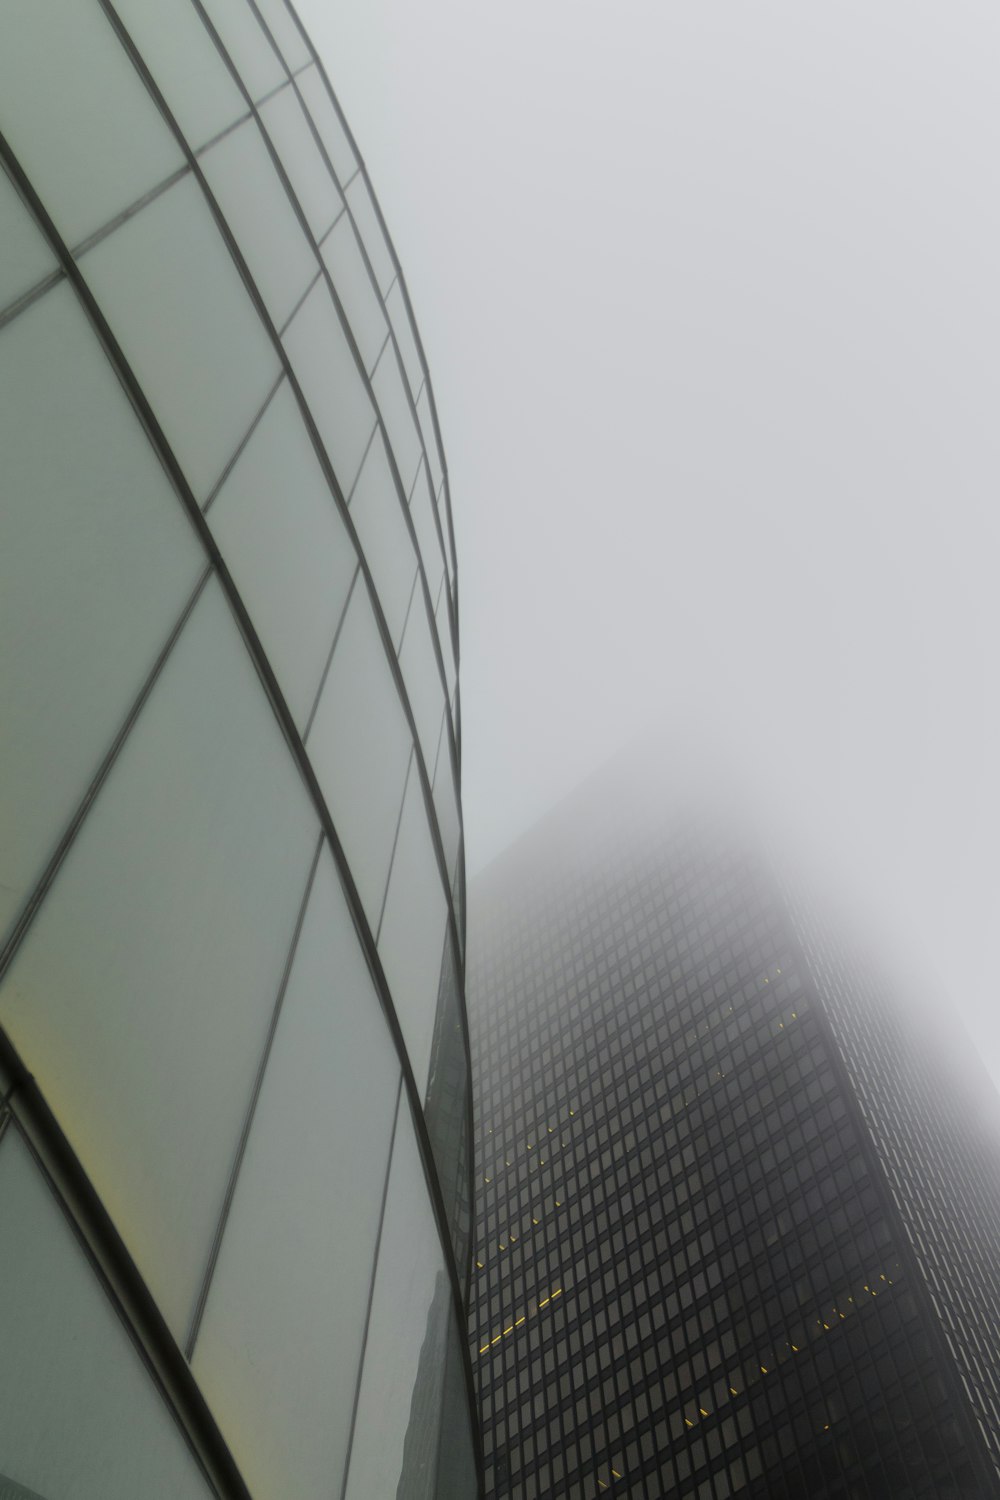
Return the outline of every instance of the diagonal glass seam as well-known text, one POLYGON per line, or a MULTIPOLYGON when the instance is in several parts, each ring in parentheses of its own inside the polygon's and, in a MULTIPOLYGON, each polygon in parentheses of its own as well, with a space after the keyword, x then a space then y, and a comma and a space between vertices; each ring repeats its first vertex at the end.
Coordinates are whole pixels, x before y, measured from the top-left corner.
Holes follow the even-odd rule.
POLYGON ((308 750, 308 738, 326 683, 356 584, 360 574, 359 565, 354 571, 335 629, 332 640, 302 735, 303 741, 308 750))
POLYGON ((251 1500, 250 1493, 211 1415, 203 1395, 89 1179, 73 1153, 36 1084, 25 1069, 5 1032, 0 1028, 0 1050, 25 1077, 9 1112, 10 1122, 39 1172, 70 1232, 195 1463, 214 1494, 234 1500, 251 1500))
MULTIPOLYGON (((283 162, 258 114, 257 122, 270 157, 298 220, 303 234, 315 255, 356 366, 383 431, 391 472, 406 525, 417 553, 421 573, 426 571, 409 508, 404 505, 404 492, 396 459, 370 377, 358 347, 352 326, 297 196, 289 180, 283 162)), ((291 82, 310 129, 334 183, 340 193, 358 245, 386 317, 389 341, 393 347, 404 391, 407 396, 425 464, 430 490, 430 472, 422 437, 390 317, 379 292, 347 199, 327 155, 293 77, 291 82)), ((248 102, 249 94, 224 45, 211 26, 200 0, 193 0, 204 22, 211 32, 225 64, 248 102)), ((436 662, 447 700, 448 692, 442 652, 437 634, 437 623, 430 608, 429 589, 424 589, 436 662)), ((253 2, 249 0, 279 60, 284 64, 281 54, 253 2)), ((431 490, 432 510, 444 560, 444 548, 431 490)))
MULTIPOLYGON (((0 161, 14 180, 69 279, 105 353, 109 359, 200 540, 222 588, 262 686, 325 831, 356 932, 398 1056, 413 1117, 424 1174, 445 1259, 456 1315, 465 1316, 457 1269, 451 1249, 447 1214, 419 1094, 391 994, 351 871, 316 774, 250 616, 190 486, 144 392, 87 283, 4 136, 0 132, 0 161)), ((121 1239, 50 1110, 49 1134, 56 1146, 61 1145, 81 1181, 87 1185, 117 1241, 121 1239)), ((132 1267, 131 1272, 162 1325, 161 1339, 182 1358, 175 1341, 123 1245, 117 1252, 120 1261, 132 1267)), ((238 1479, 238 1469, 210 1413, 208 1417, 216 1440, 238 1479)), ((15 1051, 11 1049, 18 1073, 31 1078, 15 1051)), ((14 950, 9 943, 4 958, 8 964, 14 950)), ((111 11, 110 0, 98 0, 106 11, 111 11)), ((28 926, 27 922, 20 929, 19 942, 28 926)))
MULTIPOLYGON (((346 184, 342 184, 296 82, 297 75, 305 70, 301 68, 294 73, 289 72, 282 53, 255 0, 247 0, 278 60, 288 73, 293 87, 316 144, 333 182, 347 205, 352 227, 374 290, 384 310, 398 357, 399 352, 391 317, 386 306, 386 298, 401 273, 398 262, 392 249, 384 224, 379 216, 384 241, 389 249, 395 272, 384 296, 379 288, 364 241, 358 229, 346 195, 346 184)), ((412 395, 402 362, 400 357, 400 369, 404 391, 407 397, 422 450, 426 453, 422 430, 417 419, 412 395)), ((350 180, 362 173, 368 182, 362 160, 351 137, 348 136, 354 152, 357 167, 350 180)), ((435 522, 443 558, 448 572, 448 560, 440 524, 436 516, 435 522)), ((316 56, 308 39, 304 37, 313 60, 306 66, 312 66, 316 56)), ((289 13, 297 26, 297 18, 288 6, 289 13)), ((412 324, 412 309, 409 317, 412 324)))
POLYGON ((374 1294, 388 1195, 390 1177, 402 1099, 402 1079, 397 1089, 392 1129, 387 1158, 378 1225, 374 1248, 353 1404, 344 1461, 343 1477, 338 1500, 344 1500, 346 1490, 360 1398, 360 1394, 374 1299, 374 1294))
MULTIPOLYGON (((291 1, 284 0, 285 7, 310 53, 326 92, 363 177, 387 249, 399 281, 424 378, 427 384, 429 405, 441 469, 451 551, 452 577, 449 595, 449 611, 456 663, 459 659, 458 572, 447 464, 430 373, 404 274, 363 159, 349 125, 341 109, 325 68, 291 1)), ((324 150, 324 154, 335 184, 341 186, 324 150)), ((307 117, 315 130, 309 111, 303 106, 307 117)), ((362 239, 354 228, 360 245, 362 239)))
MULTIPOLYGON (((311 410, 236 239, 209 186, 191 148, 111 0, 98 0, 127 54, 188 161, 223 240, 287 378, 334 501, 359 561, 383 648, 417 754, 427 820, 446 902, 451 939, 457 961, 460 951, 451 882, 426 767, 418 740, 413 710, 370 569, 347 506, 342 489, 311 410)), ((306 224, 282 164, 265 130, 260 129, 267 148, 319 263, 362 377, 366 382, 379 423, 381 416, 339 299, 306 224)), ((199 0, 191 0, 246 101, 250 103, 249 94, 199 0)), ((180 478, 179 493, 194 498, 174 456, 154 419, 154 426, 180 478)), ((228 568, 213 541, 213 555, 217 556, 220 573, 229 578, 228 568)), ((268 662, 267 671, 284 706, 284 699, 268 662)), ((387 441, 387 452, 398 485, 398 471, 387 441)), ((267 660, 253 629, 262 662, 267 660)), ((240 606, 250 627, 250 617, 240 598, 240 606)), ((88 290, 88 305, 98 306, 88 290)), ((296 743, 303 744, 295 729, 296 743)), ((436 631, 432 628, 432 640, 436 642, 436 631)), ((144 406, 153 414, 143 397, 144 406)), ((107 326, 101 314, 101 326, 107 326)))
POLYGON ((383 890, 379 913, 375 931, 376 944, 380 940, 383 921, 387 904, 392 871, 406 802, 406 794, 409 786, 411 770, 413 765, 413 748, 407 764, 393 838, 392 849, 389 862, 389 873, 383 890))
POLYGON ((192 1360, 237 1185, 281 1014, 288 985, 325 839, 325 833, 321 832, 311 861, 303 895, 281 977, 250 1096, 202 1279, 196 1299, 183 1349, 188 1362, 192 1360))
POLYGON ((0 953, 0 980, 1 982, 70 850, 89 811, 106 781, 127 739, 213 571, 213 566, 210 561, 205 567, 137 694, 123 721, 64 830, 62 836, 24 905, 0 953))
POLYGON ((285 378, 284 371, 281 371, 236 447, 224 466, 217 480, 210 490, 202 508, 206 516, 222 488, 267 411, 285 378))

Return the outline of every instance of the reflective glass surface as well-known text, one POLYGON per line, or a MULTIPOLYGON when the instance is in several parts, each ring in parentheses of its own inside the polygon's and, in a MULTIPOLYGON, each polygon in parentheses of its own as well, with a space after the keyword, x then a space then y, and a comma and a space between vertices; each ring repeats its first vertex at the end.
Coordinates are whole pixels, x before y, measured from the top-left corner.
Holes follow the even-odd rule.
POLYGON ((256 1495, 308 1496, 339 1493, 345 1462, 399 1086, 399 1066, 328 852, 324 851, 314 882, 194 1353, 194 1369, 256 1495))
POLYGON ((3 45, 0 49, 0 95, 4 133, 64 240, 73 247, 184 165, 181 152, 98 4, 35 4, 33 0, 8 0, 3 13, 3 45))
POLYGON ((0 266, 0 312, 16 299, 56 269, 57 261, 5 173, 0 169, 0 230, 4 251, 0 266))
POLYGON ((188 144, 196 151, 248 112, 247 105, 193 4, 149 4, 147 0, 115 0, 115 8, 152 74, 188 144))
POLYGON ((297 724, 303 729, 309 717, 358 560, 302 422, 298 406, 285 380, 278 389, 228 475, 209 512, 210 523, 297 724))
POLYGON ((249 270, 276 327, 282 327, 317 272, 316 258, 303 232, 255 122, 248 120, 224 137, 201 156, 201 166, 209 186, 244 253, 249 270))
POLYGON ((347 214, 343 214, 323 242, 322 255, 347 314, 367 372, 371 375, 388 335, 388 324, 383 307, 373 286, 362 256, 354 229, 347 214))
POLYGON ((43 1497, 70 1496, 77 1500, 205 1500, 212 1493, 63 1214, 17 1130, 9 1125, 0 1138, 0 1326, 3 1330, 3 1351, 0 1360, 0 1493, 17 1500, 26 1489, 43 1497))
POLYGON ((204 564, 203 552, 141 427, 70 288, 64 282, 0 330, 0 451, 3 468, 3 503, 0 507, 0 648, 0 746, 4 791, 0 807, 0 930, 8 926, 43 869, 184 607, 204 564))
POLYGON ((423 1093, 427 1082, 446 930, 447 905, 427 823, 424 801, 416 766, 412 764, 407 784, 378 942, 379 954, 390 986, 418 1089, 423 1093))
POLYGON ((309 294, 283 336, 284 345, 345 496, 350 494, 375 423, 375 415, 327 287, 321 280, 309 294))
POLYGON ((345 1500, 369 1500, 375 1496, 395 1496, 402 1500, 434 1500, 444 1374, 451 1295, 438 1232, 421 1185, 422 1166, 406 1098, 400 1101, 347 1479, 345 1500))
POLYGON ((279 361, 197 183, 189 176, 153 201, 85 255, 80 265, 167 437, 197 498, 204 499, 277 377, 279 361))
POLYGON ((396 688, 386 670, 384 649, 369 602, 360 583, 353 591, 307 741, 307 747, 372 928, 377 927, 390 866, 411 749, 410 737, 396 688))
POLYGON ((270 1018, 317 834, 317 821, 220 591, 212 583, 202 596, 74 844, 0 991, 0 1020, 30 1067, 105 1202, 173 1329, 182 1337, 208 1250, 270 1018))
POLYGON ((346 185, 357 169, 357 160, 342 124, 331 101, 318 69, 315 64, 303 71, 295 80, 312 119, 318 131, 334 171, 342 188, 346 185))
POLYGON ((245 0, 200 0, 251 100, 258 101, 287 80, 287 73, 245 0))
POLYGON ((342 206, 342 200, 315 140, 294 89, 286 88, 265 101, 260 107, 260 118, 281 159, 314 237, 318 239, 329 227, 342 206))
POLYGON ((389 467, 383 437, 376 431, 352 497, 350 512, 373 577, 376 590, 395 646, 399 648, 413 593, 417 570, 416 555, 408 533, 398 495, 389 467))

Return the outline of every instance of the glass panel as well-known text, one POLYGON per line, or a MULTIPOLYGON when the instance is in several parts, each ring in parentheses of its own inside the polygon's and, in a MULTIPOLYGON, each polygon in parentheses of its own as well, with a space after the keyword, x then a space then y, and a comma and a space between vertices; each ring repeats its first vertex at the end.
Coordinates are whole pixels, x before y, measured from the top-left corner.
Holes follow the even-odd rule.
POLYGON ((0 311, 57 268, 57 261, 5 173, 0 168, 0 242, 3 246, 3 254, 0 260, 0 311))
POLYGON ((321 282, 310 293, 284 335, 284 344, 345 495, 349 495, 375 423, 374 412, 326 285, 321 282))
POLYGON ((346 132, 327 91, 326 87, 317 67, 313 65, 297 77, 296 83, 322 140, 341 187, 346 184, 357 169, 357 161, 346 132))
POLYGON ((447 905, 429 832, 421 785, 415 766, 411 766, 377 945, 419 1092, 423 1095, 427 1082, 445 938, 447 905))
POLYGON ((433 790, 435 808, 447 865, 453 879, 456 868, 460 843, 460 825, 457 798, 447 733, 442 732, 438 761, 433 790))
POLYGON ((406 618, 417 569, 416 555, 403 517, 398 494, 390 472, 382 435, 376 432, 352 496, 350 512, 373 577, 375 588, 394 643, 398 646, 406 618))
POLYGON ((404 1500, 433 1500, 440 1429, 441 1405, 451 1301, 450 1287, 408 1106, 404 1097, 400 1105, 347 1481, 345 1500, 372 1500, 375 1496, 404 1500))
MULTIPOLYGON (((429 389, 426 382, 416 403, 417 413, 423 439, 425 451, 431 474, 432 488, 435 495, 439 495, 443 480, 443 474, 430 404, 429 389)), ((439 507, 444 502, 439 499, 439 507)))
POLYGON ((426 766, 433 768, 444 703, 444 692, 435 653, 422 589, 418 586, 409 614, 399 659, 426 766))
POLYGON ((46 1498, 64 1496, 79 1500, 176 1500, 180 1497, 206 1497, 211 1493, 148 1372, 17 1130, 9 1127, 0 1145, 0 1326, 3 1330, 3 1356, 0 1360, 0 1495, 8 1494, 8 1480, 46 1498))
POLYGON ((204 500, 278 375, 276 355, 197 184, 189 177, 162 195, 86 254, 80 264, 197 497, 204 500))
POLYGON ((357 564, 355 550, 348 537, 290 389, 285 381, 276 393, 208 512, 210 523, 298 726, 305 727, 357 564))
POLYGON ((297 69, 310 61, 311 55, 305 42, 282 0, 256 0, 256 6, 281 53, 289 70, 297 69))
POLYGON ((363 174, 359 174, 349 186, 345 186, 345 196, 372 265, 381 295, 384 297, 396 274, 395 268, 372 202, 363 174))
POLYGON ((202 0, 202 4, 252 99, 256 101, 287 79, 287 74, 259 25, 246 0, 202 0))
POLYGON ((98 5, 37 4, 35 0, 7 0, 3 10, 4 39, 0 54, 0 90, 7 139, 63 237, 72 247, 185 164, 182 153, 98 5))
POLYGON ((316 257, 294 212, 256 123, 249 121, 223 138, 200 160, 209 185, 245 257, 249 269, 275 325, 280 329, 318 270, 316 257))
POLYGON ((342 205, 342 199, 316 143, 294 90, 289 88, 269 99, 261 107, 260 116, 278 154, 315 238, 319 239, 336 217, 342 205))
POLYGON ((449 606, 449 596, 446 587, 440 587, 435 617, 437 635, 441 646, 449 697, 453 699, 457 678, 449 606))
POLYGON ((421 459, 419 470, 410 495, 410 510, 428 584, 428 588, 432 598, 436 598, 444 572, 444 561, 436 528, 430 493, 428 488, 426 463, 421 459))
POLYGON ((206 558, 74 293, 64 284, 54 288, 0 332, 0 451, 3 469, 3 502, 0 509, 0 747, 4 787, 0 809, 0 933, 7 928, 47 861, 190 596, 206 558))
POLYGON ((397 279, 386 298, 386 308, 393 326, 397 344, 411 394, 415 399, 421 388, 423 381, 423 373, 401 287, 397 279))
POLYGON ((442 1415, 442 1430, 440 1446, 440 1460, 434 1500, 473 1500, 479 1493, 472 1423, 473 1419, 462 1348, 465 1332, 453 1314, 449 1333, 442 1415))
POLYGON ((471 1221, 468 1140, 468 1104, 470 1084, 460 1004, 459 983, 451 945, 445 944, 428 1086, 425 1101, 425 1116, 451 1233, 456 1263, 464 1274, 471 1221))
POLYGON ((280 1496, 340 1495, 399 1088, 399 1063, 329 854, 324 849, 307 911, 194 1354, 194 1370, 254 1494, 280 1496))
POLYGON ((45 1094, 176 1335, 183 1338, 212 1237, 318 835, 316 817, 218 585, 209 582, 0 989, 0 1017, 45 1094))
POLYGON ((189 145, 196 150, 247 112, 248 107, 193 4, 151 5, 148 0, 115 0, 115 7, 154 78, 189 145))
POLYGON ((395 350, 390 344, 386 346, 372 377, 374 394, 385 425, 390 445, 402 480, 404 492, 409 495, 420 454, 420 442, 407 399, 395 350))
POLYGON ((388 324, 364 262, 349 215, 344 214, 324 241, 321 250, 335 288, 345 310, 367 371, 372 372, 388 334, 388 324))
POLYGON ((411 749, 409 730, 366 592, 360 580, 352 595, 307 742, 309 753, 371 926, 376 929, 386 885, 411 749))

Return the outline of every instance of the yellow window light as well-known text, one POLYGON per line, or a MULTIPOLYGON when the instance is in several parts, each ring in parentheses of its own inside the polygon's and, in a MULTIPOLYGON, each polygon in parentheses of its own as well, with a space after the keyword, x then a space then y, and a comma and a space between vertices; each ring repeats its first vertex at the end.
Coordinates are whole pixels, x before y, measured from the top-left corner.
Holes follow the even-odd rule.
POLYGON ((620 1479, 622 1476, 620 1472, 613 1468, 612 1468, 611 1472, 612 1472, 613 1477, 620 1479))

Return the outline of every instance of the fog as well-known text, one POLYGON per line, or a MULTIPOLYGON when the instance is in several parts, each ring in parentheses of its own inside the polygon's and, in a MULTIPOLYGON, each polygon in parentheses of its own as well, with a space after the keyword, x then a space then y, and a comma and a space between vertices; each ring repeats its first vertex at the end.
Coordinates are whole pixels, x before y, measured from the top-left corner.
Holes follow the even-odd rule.
POLYGON ((684 742, 711 746, 766 790, 778 818, 830 854, 935 969, 1000 1079, 995 952, 1000 940, 997 642, 998 456, 1000 204, 994 178, 1000 120, 1000 12, 993 3, 845 0, 699 4, 512 0, 497 9, 449 0, 299 0, 371 172, 406 274, 431 369, 449 464, 460 567, 465 828, 470 872, 479 869, 571 787, 654 722, 684 742))

